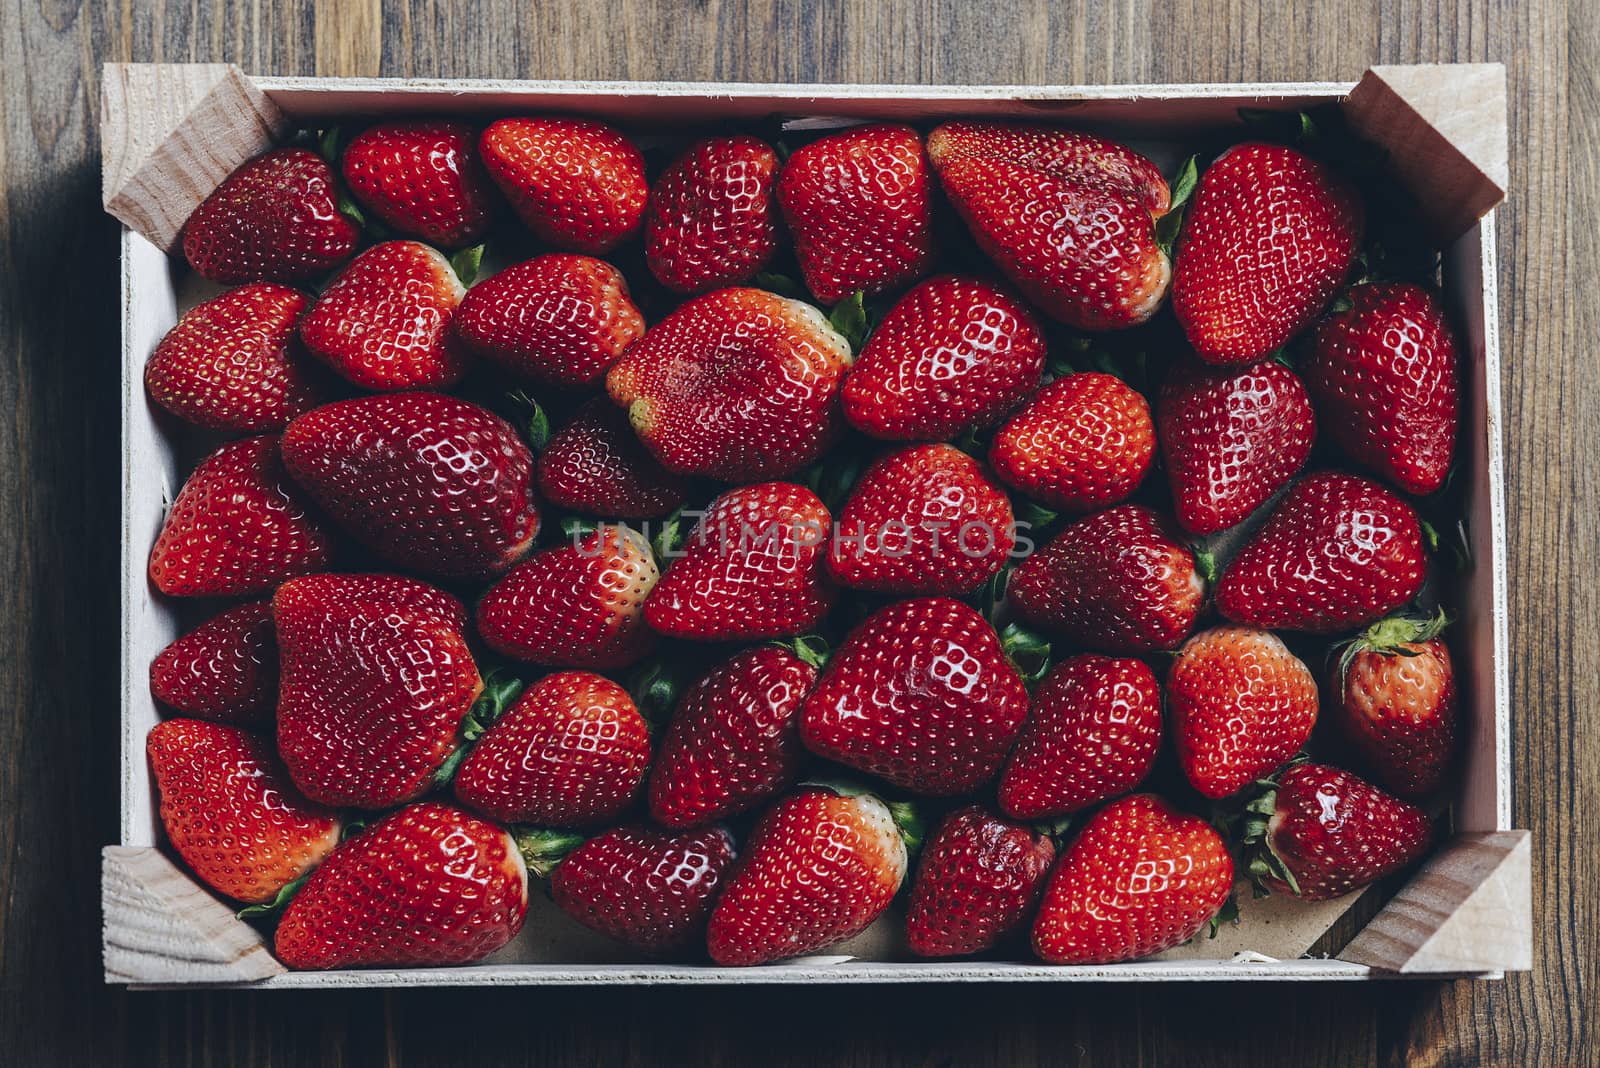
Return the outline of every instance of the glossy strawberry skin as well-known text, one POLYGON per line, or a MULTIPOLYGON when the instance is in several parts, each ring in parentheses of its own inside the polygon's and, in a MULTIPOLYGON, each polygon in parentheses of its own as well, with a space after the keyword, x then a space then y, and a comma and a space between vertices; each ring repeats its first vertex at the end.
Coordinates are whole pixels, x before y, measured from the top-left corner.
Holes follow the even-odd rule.
POLYGON ((460 248, 478 242, 489 228, 498 199, 477 154, 477 130, 465 123, 425 119, 378 123, 362 131, 345 146, 340 163, 345 183, 360 204, 393 230, 443 248, 460 248))
POLYGON ((798 729, 800 708, 817 679, 817 670, 780 646, 768 645, 745 650, 716 666, 684 692, 675 709, 650 776, 648 795, 651 818, 664 827, 676 829, 700 826, 741 813, 777 794, 793 780, 804 756, 798 729))
POLYGON ((1295 755, 1309 738, 1318 714, 1318 688, 1309 670, 1271 632, 1223 625, 1197 634, 1182 647, 1169 672, 1166 687, 1179 763, 1193 787, 1208 799, 1228 796, 1278 768, 1295 755))
POLYGON ((724 641, 752 640, 801 634, 815 626, 833 606, 838 592, 827 582, 825 560, 832 521, 827 509, 811 490, 793 483, 773 482, 740 487, 724 493, 709 504, 701 520, 646 602, 644 616, 653 630, 677 638, 724 641))
POLYGON ((337 267, 353 254, 360 234, 357 224, 337 210, 334 176, 327 163, 314 153, 297 147, 274 150, 245 162, 200 204, 186 222, 182 236, 183 253, 190 264, 203 277, 228 285, 261 281, 302 283, 337 267))
POLYGON ((1045 339, 1032 311, 1005 290, 975 278, 944 274, 918 284, 894 305, 866 343, 842 390, 843 413, 851 424, 866 434, 889 440, 926 441, 954 438, 968 429, 991 426, 1038 388, 1044 365, 1045 339))
POLYGON ((461 766, 454 780, 455 795, 463 804, 501 823, 528 823, 543 827, 575 827, 606 823, 631 805, 644 780, 650 758, 649 731, 633 702, 621 685, 589 672, 561 672, 547 676, 527 688, 518 701, 488 728, 461 766))
POLYGON ((1364 284, 1349 290, 1350 308, 1331 315, 1318 326, 1313 354, 1305 366, 1306 382, 1331 437, 1347 453, 1409 494, 1428 495, 1442 487, 1453 458, 1458 412, 1458 348, 1438 297, 1430 290, 1413 284, 1364 284))
POLYGON ((484 578, 504 572, 527 551, 539 529, 540 516, 532 490, 532 454, 507 422, 477 405, 437 393, 419 392, 361 397, 324 406, 296 419, 284 433, 283 457, 291 476, 350 534, 391 564, 447 578, 484 578))
POLYGON ((659 572, 649 547, 638 533, 626 527, 604 526, 584 534, 571 543, 539 551, 512 570, 486 593, 477 608, 477 628, 487 646, 504 656, 548 666, 607 670, 626 667, 650 652, 655 647, 655 635, 645 626, 644 602, 659 580, 659 572))
POLYGON ((278 430, 297 415, 321 403, 324 390, 304 362, 297 335, 297 322, 311 301, 301 290, 269 283, 256 283, 235 288, 186 312, 161 341, 145 366, 144 383, 151 400, 176 416, 206 429, 247 432, 278 430))
POLYGON ((560 387, 584 387, 600 382, 627 346, 645 334, 645 320, 630 299, 627 283, 619 271, 604 261, 581 255, 550 254, 507 267, 469 289, 453 321, 456 336, 470 352, 516 376, 560 387))
POLYGON ((781 239, 774 191, 780 160, 771 146, 758 139, 744 135, 703 140, 689 147, 666 168, 652 189, 646 217, 646 264, 660 283, 676 293, 691 294, 747 283, 769 263, 781 239))
POLYGON ((714 962, 726 966, 754 965, 817 952, 859 934, 884 912, 904 881, 907 868, 907 851, 888 808, 873 795, 843 796, 827 788, 805 787, 779 800, 761 817, 728 877, 707 929, 707 947, 714 962))
POLYGON ((381 809, 415 799, 432 787, 434 775, 458 745, 458 726, 483 687, 466 641, 464 609, 454 597, 419 582, 392 575, 322 575, 292 580, 279 587, 272 602, 280 655, 278 748, 295 783, 308 797, 328 805, 381 809))
POLYGON ((1356 189, 1324 165, 1286 146, 1247 142, 1227 150, 1204 171, 1184 220, 1173 286, 1173 308, 1199 358, 1210 364, 1249 364, 1264 358, 1312 322, 1347 277, 1364 234, 1364 208, 1356 189))
POLYGON ((1194 359, 1178 362, 1162 386, 1157 407, 1162 448, 1177 521, 1188 533, 1203 536, 1236 526, 1263 504, 1299 471, 1310 454, 1317 424, 1305 386, 1291 370, 1272 360, 1239 369, 1214 369, 1194 359))
POLYGON ((936 444, 903 448, 880 459, 863 474, 841 510, 828 555, 829 572, 840 585, 889 593, 957 596, 973 592, 1002 567, 1015 543, 1011 503, 976 461, 951 445, 936 444))
POLYGON ((995 435, 989 450, 990 462, 1000 480, 1048 506, 1072 512, 1087 512, 1120 502, 1135 492, 1149 471, 1155 448, 1155 430, 1145 398, 1113 375, 1091 372, 1065 375, 1045 387, 995 435))
POLYGON ((777 198, 791 235, 807 288, 823 304, 833 304, 858 291, 873 294, 904 286, 927 272, 933 257, 930 229, 932 185, 920 135, 908 126, 877 125, 855 127, 823 137, 793 152, 778 177, 777 198))
POLYGON ((998 801, 1005 814, 1024 820, 1060 817, 1137 788, 1154 766, 1162 735, 1162 692, 1153 672, 1142 661, 1084 654, 1061 661, 1040 683, 1033 696, 1032 714, 1006 764, 999 784, 998 801))
POLYGON ((299 324, 300 338, 309 352, 357 387, 378 391, 446 388, 456 383, 467 370, 468 360, 449 328, 465 290, 448 261, 438 251, 415 241, 389 241, 364 251, 331 282, 299 324))
MULTIPOLYGON (((1285 770, 1276 790, 1275 808, 1266 833, 1267 845, 1295 877, 1299 897, 1309 900, 1323 900, 1341 896, 1411 864, 1425 852, 1431 838, 1431 826, 1424 811, 1388 795, 1346 771, 1324 765, 1304 764, 1285 770)), ((1266 883, 1277 892, 1295 892, 1283 881, 1270 877, 1266 883)))
POLYGON ((628 410, 631 426, 657 459, 670 471, 734 482, 754 482, 789 474, 816 460, 837 436, 838 392, 853 357, 848 344, 813 306, 756 289, 721 289, 683 304, 629 348, 607 376, 607 389, 614 402, 628 410))
POLYGON ((166 646, 150 665, 151 694, 166 706, 189 716, 232 723, 254 723, 272 719, 277 701, 278 657, 269 601, 254 601, 226 610, 166 646))
POLYGON ((1022 825, 996 817, 979 806, 969 806, 949 813, 923 850, 911 892, 906 921, 907 943, 912 952, 925 957, 961 956, 989 950, 1026 922, 1056 855, 1051 839, 1022 825))
POLYGON ((970 792, 995 776, 1028 716, 1028 692, 987 620, 965 604, 945 597, 902 601, 873 613, 855 629, 831 658, 802 710, 801 737, 810 751, 922 795, 947 796, 970 792))
POLYGON ((147 754, 160 796, 160 815, 172 845, 203 882, 222 894, 250 904, 271 901, 282 888, 321 862, 338 844, 341 823, 335 813, 307 800, 295 789, 269 741, 235 726, 174 718, 158 724, 147 737, 147 754))
POLYGON ((1238 552, 1217 584, 1215 595, 1218 611, 1229 620, 1260 627, 1318 633, 1343 631, 1377 619, 1413 599, 1422 584, 1427 568, 1418 518, 1412 506, 1373 482, 1335 472, 1322 472, 1305 477, 1292 488, 1263 527, 1238 552))
POLYGON ((1087 646, 1112 653, 1138 653, 1175 648, 1193 628, 1203 603, 1204 584, 1196 570, 1192 553, 1177 541, 1165 518, 1140 505, 1121 505, 1078 520, 1024 560, 1011 577, 1008 594, 1011 603, 1027 622, 1061 631, 1087 646))
POLYGON ((286 910, 274 936, 277 956, 292 969, 317 969, 371 966, 442 966, 471 964, 507 944, 521 929, 527 906, 527 870, 507 832, 444 803, 426 802, 405 807, 346 842, 316 870, 286 910))
POLYGON ((678 952, 701 940, 715 900, 735 855, 733 838, 724 828, 712 827, 675 834, 640 825, 615 828, 588 840, 567 855, 551 875, 550 890, 557 907, 582 924, 650 955, 678 952))
POLYGON ((1060 179, 1115 189, 1138 199, 1153 218, 1166 214, 1170 203, 1170 189, 1155 163, 1120 144, 1076 130, 1033 124, 983 121, 951 121, 936 127, 928 136, 928 154, 937 166, 954 157, 964 155, 1000 159, 1060 179))
POLYGON ((556 248, 599 256, 635 234, 641 226, 648 195, 643 156, 620 132, 598 121, 569 118, 506 118, 488 125, 480 139, 480 152, 486 168, 524 223, 542 240, 556 248))
POLYGON ((1183 814, 1155 795, 1138 794, 1115 801, 1096 813, 1064 852, 1048 884, 1033 930, 1034 951, 1046 962, 1064 964, 1104 964, 1143 958, 1176 946, 1197 934, 1225 903, 1233 883, 1233 864, 1222 838, 1200 817, 1183 814))
POLYGON ((550 505, 590 515, 630 519, 665 517, 683 502, 688 490, 687 480, 664 469, 643 447, 629 426, 626 415, 603 396, 587 402, 567 425, 553 435, 536 460, 536 480, 540 493, 550 505))
POLYGON ((1401 644, 1393 650, 1360 650, 1342 671, 1335 673, 1331 690, 1338 696, 1332 711, 1345 737, 1351 742, 1380 785, 1402 797, 1415 800, 1436 793, 1445 782, 1456 749, 1459 696, 1449 649, 1441 639, 1401 644))
POLYGON ((157 589, 170 596, 242 597, 269 593, 281 580, 326 569, 334 544, 326 526, 285 473, 276 436, 266 436, 225 443, 200 462, 188 478, 169 511, 150 557, 148 573, 157 589))

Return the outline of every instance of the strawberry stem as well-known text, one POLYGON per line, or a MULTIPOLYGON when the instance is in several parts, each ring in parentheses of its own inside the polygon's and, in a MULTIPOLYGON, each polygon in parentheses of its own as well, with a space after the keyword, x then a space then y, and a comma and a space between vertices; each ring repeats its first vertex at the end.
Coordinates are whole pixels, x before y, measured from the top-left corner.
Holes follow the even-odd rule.
POLYGON ((548 879, 566 856, 585 841, 584 836, 575 832, 561 829, 526 827, 512 828, 511 834, 531 874, 541 879, 548 879))
POLYGON ((1047 638, 1019 623, 1014 622, 1007 625, 1000 635, 1003 652, 1016 668, 1025 682, 1031 685, 1042 679, 1049 669, 1051 646, 1047 638))

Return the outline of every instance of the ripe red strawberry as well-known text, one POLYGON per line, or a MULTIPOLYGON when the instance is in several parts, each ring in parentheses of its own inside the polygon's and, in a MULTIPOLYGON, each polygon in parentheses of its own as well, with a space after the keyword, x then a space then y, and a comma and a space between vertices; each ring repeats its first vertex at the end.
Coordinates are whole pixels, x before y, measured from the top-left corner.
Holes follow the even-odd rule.
POLYGON ((149 577, 159 591, 172 596, 252 596, 269 592, 284 579, 325 569, 332 555, 332 540, 323 520, 315 515, 283 469, 277 436, 266 436, 225 443, 200 462, 188 478, 169 511, 149 560, 149 577))
POLYGON ((464 609, 455 598, 422 583, 394 576, 324 574, 286 581, 273 597, 273 610, 280 655, 278 748, 296 784, 312 799, 331 805, 381 809, 417 798, 432 786, 434 775, 458 746, 458 726, 483 687, 466 642, 464 609))
POLYGON ((191 266, 205 278, 228 285, 259 281, 304 282, 340 265, 353 253, 361 231, 354 221, 337 210, 334 176, 328 164, 314 153, 297 147, 270 151, 243 163, 197 207, 185 224, 182 236, 183 253, 191 266))
POLYGON ((688 301, 630 346, 607 376, 607 389, 614 402, 628 409, 630 422, 642 441, 668 470, 737 482, 757 481, 793 472, 816 460, 835 438, 839 423, 837 397, 842 379, 853 358, 848 342, 832 329, 820 311, 810 305, 754 288, 720 290, 688 301))
POLYGON ((322 969, 365 966, 439 966, 472 964, 507 944, 522 927, 527 903, 527 872, 513 840, 506 831, 444 803, 428 802, 407 806, 343 844, 310 878, 287 908, 274 936, 277 955, 292 969, 322 969))
POLYGON ((645 617, 652 629, 673 637, 706 640, 751 640, 800 634, 815 626, 832 607, 838 592, 825 581, 825 556, 832 521, 827 509, 811 490, 793 483, 773 482, 735 488, 712 500, 679 557, 669 567, 645 604, 645 617))
POLYGON ((344 181, 357 200, 391 229, 441 247, 458 248, 478 243, 489 227, 496 205, 496 195, 477 153, 477 130, 465 123, 431 119, 416 119, 378 123, 362 131, 345 146, 340 164, 344 181))
POLYGON ((1139 199, 1154 218, 1167 213, 1171 199, 1167 182, 1153 162, 1120 144, 1076 130, 1029 124, 980 121, 951 121, 937 127, 928 135, 928 155, 937 162, 963 155, 999 159, 1064 180, 1115 189, 1139 199))
POLYGON ((1162 385, 1157 411, 1163 453, 1177 521, 1186 530, 1202 537, 1237 525, 1287 483, 1306 462, 1315 436, 1316 422, 1305 387, 1294 373, 1278 362, 1267 361, 1239 369, 1214 369, 1188 358, 1178 363, 1162 385))
POLYGON ((1418 517, 1410 505, 1373 482, 1336 472, 1322 472, 1308 476, 1293 487, 1264 526, 1237 554, 1218 583, 1214 594, 1219 612, 1232 621, 1262 627, 1323 633, 1342 631, 1376 620, 1412 599, 1421 587, 1427 567, 1418 517))
POLYGON ((1137 489, 1150 468, 1155 446, 1155 429, 1144 397, 1113 375, 1092 372, 1066 375, 1048 385, 997 433, 989 449, 989 459, 999 479, 1050 507, 1085 513, 1124 500, 1137 489))
POLYGON ((1039 897, 1056 852, 1050 838, 1021 825, 996 817, 975 804, 949 813, 924 849, 912 889, 906 920, 907 943, 914 954, 930 957, 959 956, 987 951, 1024 924, 1039 897))
POLYGON ((1342 896, 1412 863, 1426 851, 1433 830, 1424 811, 1390 796, 1348 772, 1325 765, 1305 764, 1286 769, 1275 788, 1250 804, 1249 810, 1256 818, 1246 823, 1246 842, 1252 847, 1249 865, 1250 876, 1264 889, 1292 893, 1305 900, 1323 900, 1342 896))
POLYGON ((563 858, 550 877, 551 896, 559 908, 582 924, 647 954, 680 952, 701 940, 715 900, 735 855, 733 838, 725 828, 713 827, 674 834, 640 825, 615 828, 583 843, 563 858))
POLYGON ((643 156, 620 132, 598 121, 570 118, 507 118, 492 123, 483 133, 480 144, 482 158, 492 179, 502 190, 523 222, 542 240, 555 247, 598 256, 633 236, 640 228, 648 195, 643 156))
POLYGON ((566 426, 552 436, 537 458, 536 476, 539 490, 550 505, 592 515, 642 519, 666 516, 682 503, 689 487, 685 479, 665 470, 641 445, 628 423, 626 414, 602 396, 587 402, 566 426))
POLYGON ((1458 695, 1448 646, 1437 636, 1447 621, 1442 613, 1428 620, 1396 617, 1377 622, 1345 649, 1330 688, 1336 696, 1333 713, 1343 732, 1374 772, 1377 783, 1405 798, 1421 798, 1438 791, 1448 773, 1456 745, 1458 695))
POLYGON ((626 690, 614 682, 588 672, 571 671, 548 675, 527 688, 520 698, 483 733, 453 779, 456 797, 464 804, 502 823, 527 823, 549 827, 586 826, 610 821, 630 805, 643 784, 650 758, 649 729, 626 690))
POLYGON ((1283 765, 1298 752, 1310 736, 1318 711, 1317 685, 1308 668, 1271 632, 1223 625, 1195 635, 1182 647, 1167 676, 1167 693, 1179 761, 1192 786, 1207 798, 1223 798, 1283 765))
POLYGON ((144 382, 151 400, 176 416, 208 429, 251 432, 281 429, 289 420, 322 402, 324 391, 304 364, 296 330, 298 319, 311 301, 301 290, 262 282, 239 287, 203 303, 185 313, 160 343, 145 366, 144 382))
POLYGON ((661 577, 648 543, 636 532, 624 526, 603 526, 579 535, 572 542, 537 552, 510 572, 486 593, 477 608, 477 628, 487 646, 505 656, 549 666, 607 670, 630 665, 653 650, 656 636, 645 626, 644 604, 661 577))
POLYGON ((780 234, 774 196, 779 159, 772 147, 759 139, 741 135, 700 141, 680 154, 659 177, 650 197, 646 220, 646 263, 659 282, 675 292, 691 294, 749 282, 768 263, 778 246, 780 234))
POLYGON ((817 669, 779 646, 767 645, 746 650, 719 664, 685 691, 674 711, 650 777, 648 794, 651 818, 669 829, 697 826, 738 814, 775 795, 793 780, 804 755, 798 728, 801 705, 817 679, 817 669))
POLYGON ((200 879, 223 895, 248 903, 270 902, 281 889, 318 864, 339 843, 340 821, 335 813, 309 801, 295 789, 269 741, 239 727, 174 718, 156 725, 147 737, 147 754, 160 796, 160 814, 170 842, 200 879))
POLYGON ((920 134, 906 125, 857 126, 819 139, 792 153, 778 178, 777 199, 794 241, 795 250, 807 288, 822 304, 833 304, 858 291, 872 294, 898 288, 927 272, 933 257, 930 232, 931 184, 920 134))
POLYGON ((283 434, 283 457, 290 474, 343 527, 387 562, 440 576, 478 578, 502 573, 524 554, 539 530, 539 514, 531 488, 532 454, 507 422, 477 405, 437 393, 419 392, 362 397, 327 405, 296 419, 283 434))
POLYGON ((880 439, 919 441, 954 438, 970 428, 992 426, 1038 387, 1044 364, 1045 341, 1038 322, 1026 306, 1003 289, 978 279, 944 274, 916 285, 893 307, 870 337, 841 391, 845 416, 855 428, 880 439))
POLYGON ((995 776, 1028 716, 1028 693, 992 626, 971 607, 946 597, 901 601, 875 612, 855 628, 831 659, 801 712, 801 738, 812 752, 915 792, 940 797, 970 792, 995 776))
POLYGON ((1059 817, 1138 788, 1157 758, 1162 732, 1161 690, 1153 672, 1142 661, 1084 654, 1061 661, 1039 685, 1034 694, 1032 712, 1003 771, 998 792, 999 805, 1009 816, 1028 820, 1059 817))
POLYGON ((466 290, 447 259, 435 250, 415 241, 389 241, 366 250, 330 283, 300 323, 300 337, 310 352, 356 386, 372 390, 441 389, 455 384, 467 370, 467 358, 450 330, 451 319, 466 290))
POLYGON ((1165 518, 1141 505, 1122 505, 1078 520, 1024 560, 1012 575, 1008 592, 1011 603, 1028 622, 1060 630, 1089 647, 1116 653, 1136 653, 1175 648, 1192 629, 1202 606, 1204 583, 1196 570, 1192 552, 1176 540, 1165 518))
POLYGON ((890 807, 869 793, 839 793, 832 787, 810 786, 779 800, 760 818, 727 879, 708 926, 707 945, 713 961, 724 966, 761 964, 816 952, 859 934, 884 912, 900 888, 907 870, 907 846, 890 807))
POLYGON ((645 334, 645 321, 631 300, 624 276, 609 263, 586 256, 552 253, 508 267, 469 289, 453 320, 455 334, 470 351, 513 375, 552 385, 570 387, 589 386, 601 380, 628 345, 645 334))
POLYGON ((1234 869, 1224 841, 1202 818, 1182 813, 1154 794, 1136 794, 1113 802, 1097 812, 1063 853, 1047 887, 1033 930, 1034 951, 1046 962, 1066 964, 1104 964, 1147 957, 1179 945, 1198 933, 1222 909, 1231 891, 1234 869))
POLYGON ((1332 439, 1353 457, 1411 494, 1428 495, 1441 487, 1452 463, 1457 419, 1457 347, 1439 299, 1431 290, 1412 284, 1368 284, 1349 290, 1349 307, 1334 313, 1318 326, 1313 354, 1305 367, 1306 381, 1332 439))
POLYGON ((228 609, 166 646, 150 665, 151 694, 166 706, 185 714, 208 719, 240 723, 270 720, 276 711, 278 663, 270 603, 257 600, 228 609))
POLYGON ((1363 237, 1365 212, 1357 190, 1329 168, 1293 149, 1279 145, 1249 142, 1229 149, 1204 170, 1183 223, 1173 287, 1173 308, 1198 356, 1210 364, 1242 364, 1263 359, 1313 321, 1347 277, 1363 237))

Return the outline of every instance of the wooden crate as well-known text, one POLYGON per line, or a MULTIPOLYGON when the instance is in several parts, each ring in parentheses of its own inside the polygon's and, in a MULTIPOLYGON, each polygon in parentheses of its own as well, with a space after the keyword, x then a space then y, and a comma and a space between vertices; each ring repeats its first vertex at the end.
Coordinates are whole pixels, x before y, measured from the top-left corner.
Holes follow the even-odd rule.
POLYGON ((103 78, 104 195, 106 210, 123 222, 122 777, 121 843, 103 850, 104 949, 106 981, 144 986, 244 984, 273 988, 477 984, 1342 979, 1402 975, 1497 975, 1531 965, 1530 847, 1527 832, 1511 829, 1498 326, 1493 209, 1507 188, 1505 73, 1499 64, 1374 67, 1358 83, 985 87, 285 79, 251 77, 228 65, 109 65, 103 78), (462 968, 287 973, 253 929, 185 873, 159 845, 161 831, 144 752, 144 737, 159 717, 146 683, 149 661, 179 630, 175 605, 155 596, 146 579, 146 556, 183 473, 144 396, 141 371, 150 351, 200 291, 195 279, 169 255, 186 217, 224 176, 294 126, 346 115, 572 113, 654 128, 780 115, 800 128, 868 118, 919 121, 961 116, 1025 117, 1109 130, 1170 166, 1184 137, 1237 124, 1239 107, 1291 110, 1331 103, 1341 105, 1356 130, 1387 149, 1393 177, 1418 194, 1425 223, 1444 247, 1444 289, 1464 349, 1461 467, 1472 561, 1454 625, 1467 734, 1453 812, 1457 831, 1334 959, 1305 959, 1304 953, 1360 895, 1313 905, 1278 896, 1250 904, 1240 925, 1153 959, 1114 966, 1077 967, 1005 962, 915 962, 894 959, 885 922, 825 956, 748 969, 627 962, 615 947, 566 920, 534 893, 523 935, 484 964, 462 968))

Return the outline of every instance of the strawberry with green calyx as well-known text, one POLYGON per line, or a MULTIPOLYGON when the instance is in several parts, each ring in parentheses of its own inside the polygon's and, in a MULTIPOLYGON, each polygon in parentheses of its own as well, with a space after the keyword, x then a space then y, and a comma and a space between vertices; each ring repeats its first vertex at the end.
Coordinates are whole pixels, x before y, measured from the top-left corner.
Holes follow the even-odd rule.
POLYGON ((925 957, 962 956, 989 950, 1025 923, 1044 886, 1044 880, 1057 853, 1050 836, 994 815, 974 804, 948 813, 921 853, 906 915, 906 940, 912 952, 925 957))

